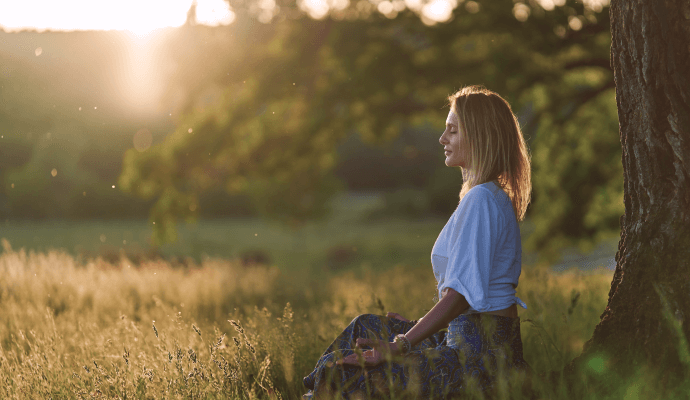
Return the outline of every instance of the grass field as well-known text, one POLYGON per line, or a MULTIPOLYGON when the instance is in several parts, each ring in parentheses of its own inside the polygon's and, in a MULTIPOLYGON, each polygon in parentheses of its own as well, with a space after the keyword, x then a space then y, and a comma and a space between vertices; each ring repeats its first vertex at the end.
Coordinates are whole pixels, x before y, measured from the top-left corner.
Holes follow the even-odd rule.
MULTIPOLYGON (((181 223, 178 227, 178 242, 155 248, 155 253, 167 259, 176 258, 183 260, 190 257, 198 262, 207 257, 231 259, 263 255, 264 262, 286 271, 304 270, 320 273, 322 269, 339 270, 368 264, 375 269, 385 269, 403 263, 426 268, 429 264, 430 250, 445 222, 443 218, 403 219, 390 218, 375 220, 369 219, 369 213, 380 206, 380 195, 343 195, 335 199, 331 216, 325 220, 308 222, 296 229, 255 218, 204 220, 191 224, 181 223)), ((9 240, 13 247, 42 252, 59 249, 81 258, 93 258, 100 255, 109 260, 117 259, 122 251, 136 259, 152 254, 150 240, 151 230, 148 221, 60 221, 18 222, 8 221, 0 224, 0 236, 9 240)))
MULTIPOLYGON (((357 314, 395 311, 415 319, 431 307, 435 283, 429 271, 402 266, 383 271, 325 272, 318 282, 298 273, 287 274, 272 266, 243 266, 238 262, 209 258, 201 263, 175 267, 161 260, 135 265, 124 258, 114 265, 97 258, 82 265, 66 252, 31 253, 12 250, 7 240, 0 261, 0 375, 4 381, 0 389, 0 398, 254 398, 298 398, 302 393, 301 380, 333 337, 357 314)), ((530 308, 521 312, 525 358, 538 373, 560 368, 580 351, 605 305, 611 272, 553 274, 547 269, 535 266, 525 269, 518 292, 530 308)))
MULTIPOLYGON (((394 311, 413 319, 422 316, 433 304, 435 285, 429 262, 429 250, 445 221, 436 219, 413 220, 365 220, 373 200, 355 198, 342 205, 343 212, 326 221, 308 224, 296 231, 258 221, 203 221, 195 226, 181 226, 179 244, 158 249, 165 258, 134 258, 145 249, 148 226, 144 223, 96 223, 4 224, 0 237, 5 236, 0 264, 0 398, 107 398, 174 399, 269 398, 298 399, 304 391, 301 381, 336 334, 358 314, 394 311), (247 262, 246 254, 255 254, 254 262, 247 262)), ((559 370, 581 351, 606 304, 612 270, 600 268, 586 272, 576 269, 556 273, 551 266, 525 258, 518 294, 530 307, 520 312, 525 357, 536 373, 533 384, 538 398, 593 399, 589 383, 604 380, 614 385, 611 398, 652 398, 654 385, 617 381, 614 374, 606 369, 605 355, 592 361, 579 386, 569 388, 557 381, 541 379, 547 372, 559 370)), ((523 236, 529 232, 529 224, 523 227, 523 236)))

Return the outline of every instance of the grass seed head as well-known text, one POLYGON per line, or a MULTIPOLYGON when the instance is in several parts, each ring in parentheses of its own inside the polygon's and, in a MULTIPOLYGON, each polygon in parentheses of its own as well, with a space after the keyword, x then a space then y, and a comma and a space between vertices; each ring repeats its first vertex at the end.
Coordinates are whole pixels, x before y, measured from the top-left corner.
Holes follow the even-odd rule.
POLYGON ((233 326, 236 330, 238 332, 241 334, 244 334, 244 331, 239 321, 232 320, 228 320, 233 326))
POLYGON ((250 351, 250 352, 254 354, 255 352, 255 350, 252 344, 247 340, 246 339, 246 343, 245 341, 247 347, 250 351))
POLYGON ((220 347, 225 337, 225 334, 222 334, 218 339, 215 345, 216 348, 220 347))

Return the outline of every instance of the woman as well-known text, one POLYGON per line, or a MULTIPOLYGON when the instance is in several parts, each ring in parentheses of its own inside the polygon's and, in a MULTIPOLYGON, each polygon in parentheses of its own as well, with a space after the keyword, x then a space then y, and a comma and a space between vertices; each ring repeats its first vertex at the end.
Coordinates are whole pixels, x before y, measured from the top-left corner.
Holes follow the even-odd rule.
POLYGON ((497 94, 482 87, 465 87, 449 97, 450 107, 445 130, 439 140, 444 149, 446 166, 461 167, 463 179, 459 205, 441 232, 432 250, 431 259, 440 301, 419 321, 410 321, 393 312, 386 316, 360 315, 336 339, 318 361, 315 370, 303 380, 310 392, 303 397, 332 398, 339 394, 346 398, 371 398, 405 393, 422 398, 454 397, 473 391, 489 392, 504 389, 509 377, 522 376, 529 368, 522 355, 522 345, 516 304, 527 307, 515 294, 521 270, 521 245, 518 222, 523 219, 530 197, 531 185, 530 162, 525 142, 516 119, 508 103, 497 94))

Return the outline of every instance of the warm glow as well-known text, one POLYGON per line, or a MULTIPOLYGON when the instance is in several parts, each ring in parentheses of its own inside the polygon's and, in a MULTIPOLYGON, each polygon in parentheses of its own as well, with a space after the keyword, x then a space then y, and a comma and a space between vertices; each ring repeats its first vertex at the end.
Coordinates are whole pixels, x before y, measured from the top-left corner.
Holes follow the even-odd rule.
MULTIPOLYGON (((144 35, 158 28, 181 26, 186 20, 188 11, 194 0, 121 0, 117 1, 107 0, 17 0, 17 1, 0 1, 0 27, 7 31, 29 30, 128 30, 138 35, 144 35)), ((212 25, 229 24, 234 20, 235 16, 224 0, 197 0, 197 19, 199 23, 212 25)))
POLYGON ((425 4, 422 8, 422 15, 427 18, 434 23, 441 22, 445 22, 449 20, 452 16, 454 8, 457 7, 457 0, 433 0, 425 4))
POLYGON ((569 25, 571 29, 577 31, 581 29, 583 25, 582 20, 577 17, 573 16, 569 16, 569 25))
POLYGON ((315 19, 321 19, 325 17, 328 13, 330 8, 328 2, 324 0, 302 0, 298 2, 300 8, 309 14, 309 16, 315 19))
POLYGON ((230 8, 228 3, 224 0, 206 0, 204 1, 198 1, 196 12, 196 18, 198 23, 212 26, 225 25, 231 24, 235 19, 235 14, 230 8))
MULTIPOLYGON (((582 0, 582 3, 588 8, 596 12, 601 12, 606 5, 607 7, 610 3, 610 0, 582 0)), ((555 7, 561 7, 565 5, 566 1, 564 0, 538 0, 538 2, 544 10, 549 11, 554 10, 555 7)), ((517 4, 522 4, 521 2, 517 4)))
MULTIPOLYGON (((140 113, 159 112, 159 99, 165 91, 165 79, 169 66, 160 50, 170 31, 162 28, 182 26, 186 21, 192 4, 196 4, 196 23, 215 26, 231 24, 236 17, 225 0, 18 0, 10 1, 0 0, 0 29, 7 31, 35 30, 40 32, 48 30, 53 31, 110 30, 125 31, 120 35, 112 36, 120 43, 116 71, 111 78, 111 84, 117 88, 117 95, 121 97, 121 103, 140 113)), ((135 145, 141 152, 150 146, 148 134, 139 133, 135 140, 135 145)), ((44 58, 52 49, 43 44, 32 49, 36 57, 44 58)))
POLYGON ((134 148, 141 152, 145 151, 151 146, 153 139, 151 132, 147 128, 142 128, 135 133, 133 139, 134 148))
POLYGON ((516 19, 522 22, 526 21, 529 17, 531 8, 523 3, 516 3, 513 9, 513 13, 516 19))
POLYGON ((165 37, 165 30, 157 33, 149 35, 133 32, 127 35, 129 40, 123 41, 129 45, 124 46, 121 55, 123 63, 119 74, 113 77, 113 82, 119 89, 124 101, 130 106, 141 112, 158 112, 158 101, 164 92, 166 71, 167 65, 164 57, 160 50, 165 37))

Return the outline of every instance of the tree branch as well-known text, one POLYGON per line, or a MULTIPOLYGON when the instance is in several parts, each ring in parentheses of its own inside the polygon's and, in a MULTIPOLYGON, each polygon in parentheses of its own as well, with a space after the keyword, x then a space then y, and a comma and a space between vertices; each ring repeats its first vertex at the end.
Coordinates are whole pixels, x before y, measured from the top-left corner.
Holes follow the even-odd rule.
POLYGON ((565 64, 564 69, 567 70, 573 69, 581 67, 599 67, 611 70, 610 61, 611 60, 599 58, 591 58, 589 59, 583 59, 570 62, 565 64))
MULTIPOLYGON (((604 91, 616 87, 613 78, 603 85, 601 87, 581 93, 570 105, 570 109, 562 113, 562 116, 557 117, 554 122, 555 124, 560 125, 564 123, 581 107, 604 91)), ((524 124, 522 128, 524 132, 529 132, 533 130, 538 122, 543 118, 544 114, 559 108, 563 108, 562 103, 556 100, 553 107, 548 107, 538 111, 524 124)))
POLYGON ((560 124, 564 122, 574 114, 576 113, 579 108, 603 92, 607 90, 615 87, 615 81, 611 79, 599 88, 581 93, 573 102, 568 105, 570 109, 564 112, 561 117, 557 118, 556 122, 560 124))

